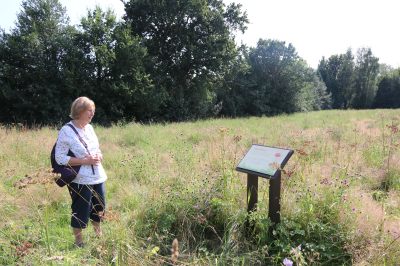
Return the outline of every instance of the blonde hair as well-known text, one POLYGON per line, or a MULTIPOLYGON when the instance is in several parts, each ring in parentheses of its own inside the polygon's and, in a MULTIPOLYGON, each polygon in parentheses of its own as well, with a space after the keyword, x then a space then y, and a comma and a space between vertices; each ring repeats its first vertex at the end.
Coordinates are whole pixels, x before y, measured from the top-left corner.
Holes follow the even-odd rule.
POLYGON ((83 96, 76 99, 74 101, 71 106, 70 117, 73 119, 79 119, 79 117, 83 112, 87 110, 91 107, 94 109, 95 109, 95 105, 93 101, 87 97, 83 96))

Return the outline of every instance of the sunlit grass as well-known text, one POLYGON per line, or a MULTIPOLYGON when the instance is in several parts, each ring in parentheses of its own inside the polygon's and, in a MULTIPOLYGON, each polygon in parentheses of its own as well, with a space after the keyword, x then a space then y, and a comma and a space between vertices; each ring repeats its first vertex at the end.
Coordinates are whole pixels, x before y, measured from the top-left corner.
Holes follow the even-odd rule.
POLYGON ((80 249, 73 248, 73 238, 69 225, 70 200, 67 189, 56 187, 48 173, 50 151, 57 135, 57 129, 44 128, 36 131, 0 128, 0 174, 0 264, 48 263, 141 265, 172 263, 170 249, 175 237, 179 242, 178 264, 215 265, 281 264, 285 257, 299 263, 393 265, 400 260, 400 194, 399 133, 393 128, 398 126, 400 115, 399 110, 366 110, 362 111, 324 111, 272 117, 257 117, 238 119, 220 119, 181 123, 147 125, 135 124, 120 125, 109 128, 95 127, 104 155, 104 165, 109 177, 107 184, 107 212, 103 238, 97 240, 90 225, 85 232, 86 248, 80 249), (295 153, 285 168, 282 180, 281 223, 272 237, 267 234, 270 223, 268 219, 268 180, 260 178, 258 212, 251 216, 256 225, 252 234, 246 233, 246 176, 235 171, 235 167, 252 143, 291 148, 295 153))

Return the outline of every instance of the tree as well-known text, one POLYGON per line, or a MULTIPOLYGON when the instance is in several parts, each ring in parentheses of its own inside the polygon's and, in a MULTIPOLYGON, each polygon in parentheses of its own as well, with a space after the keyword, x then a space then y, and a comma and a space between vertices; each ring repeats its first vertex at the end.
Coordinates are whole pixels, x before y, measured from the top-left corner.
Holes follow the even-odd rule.
POLYGON ((64 99, 69 97, 67 83, 63 76, 64 62, 68 56, 67 49, 73 30, 68 24, 69 18, 65 15, 65 10, 57 0, 27 0, 22 3, 22 10, 18 17, 16 26, 10 34, 2 34, 0 57, 2 64, 0 74, 0 78, 2 86, 2 96, 7 105, 3 108, 8 111, 5 116, 1 118, 5 123, 20 122, 29 125, 33 125, 37 123, 55 123, 61 120, 66 109, 68 109, 64 99))
POLYGON ((0 121, 5 121, 10 113, 9 108, 9 104, 7 101, 6 95, 6 91, 9 91, 9 89, 5 87, 5 79, 4 81, 6 63, 4 54, 5 56, 6 42, 7 36, 5 33, 4 29, 0 28, 0 121))
POLYGON ((257 48, 251 48, 249 55, 249 63, 251 67, 251 73, 249 77, 250 83, 246 97, 248 104, 247 112, 251 115, 274 115, 282 113, 292 113, 298 111, 312 110, 319 104, 316 98, 318 89, 321 93, 324 89, 317 83, 318 78, 316 75, 297 54, 294 47, 290 44, 286 46, 285 42, 274 40, 264 40, 260 39, 257 44, 257 48))
POLYGON ((302 111, 323 110, 331 108, 332 102, 331 94, 327 92, 327 89, 325 84, 321 79, 317 72, 316 72, 311 68, 305 68, 302 70, 305 79, 304 84, 297 99, 297 105, 299 110, 302 111))
POLYGON ((157 91, 149 74, 147 74, 145 67, 147 52, 146 48, 141 45, 141 38, 137 36, 132 36, 130 27, 121 23, 114 31, 114 38, 116 42, 115 47, 115 60, 112 68, 113 90, 115 94, 115 102, 119 103, 123 111, 125 120, 132 120, 132 118, 141 121, 146 121, 155 119, 164 96, 157 91))
POLYGON ((373 107, 378 108, 400 108, 400 68, 387 74, 383 77, 379 83, 373 107))
POLYGON ((204 0, 189 0, 185 1, 173 0, 160 1, 132 0, 125 3, 126 16, 125 20, 131 27, 133 35, 141 36, 148 52, 150 63, 147 69, 156 87, 165 97, 161 114, 164 118, 172 120, 179 120, 191 118, 204 117, 212 112, 216 97, 215 84, 221 81, 229 66, 229 62, 235 58, 237 53, 232 32, 236 30, 244 31, 247 20, 246 13, 242 13, 239 5, 231 4, 226 7, 221 0, 208 1, 204 0))
POLYGON ((391 66, 387 64, 386 64, 382 63, 384 64, 379 64, 379 78, 382 78, 387 76, 390 75, 396 71, 396 69, 395 69, 391 66))
POLYGON ((247 109, 250 103, 248 101, 248 94, 249 88, 253 85, 250 80, 249 77, 251 70, 249 63, 249 49, 243 44, 238 50, 239 52, 234 60, 231 60, 229 70, 225 73, 223 81, 220 84, 217 91, 217 103, 216 107, 218 108, 215 112, 222 116, 234 117, 247 115, 248 111, 247 109))
POLYGON ((96 115, 96 119, 103 122, 112 120, 115 116, 119 118, 123 117, 123 112, 118 103, 115 103, 115 97, 112 88, 112 67, 115 60, 115 42, 112 34, 117 26, 116 15, 110 10, 103 12, 100 7, 96 6, 94 10, 88 10, 87 15, 81 19, 79 27, 79 33, 76 38, 76 42, 80 52, 81 68, 77 74, 82 77, 81 91, 86 95, 90 97, 95 101, 97 106, 96 115))
POLYGON ((320 62, 318 68, 318 72, 322 79, 325 83, 327 90, 332 96, 332 108, 349 108, 354 96, 354 69, 353 56, 350 48, 345 54, 335 55, 331 56, 327 61, 324 57, 320 62))
POLYGON ((378 58, 373 56, 371 49, 367 48, 362 48, 358 50, 356 63, 355 70, 355 94, 352 106, 356 108, 369 108, 371 107, 375 97, 377 89, 377 80, 379 72, 379 67, 378 58))
POLYGON ((135 119, 142 120, 150 119, 152 115, 158 108, 160 100, 160 95, 155 91, 150 78, 146 73, 144 63, 147 52, 145 48, 140 45, 141 39, 137 36, 132 36, 130 28, 123 23, 118 23, 114 13, 110 10, 102 11, 100 7, 96 7, 93 11, 88 11, 87 17, 82 18, 80 26, 81 30, 77 38, 77 42, 81 53, 81 57, 82 67, 79 74, 84 77, 85 92, 95 100, 97 107, 97 119, 103 123, 107 123, 124 119, 128 121, 135 119))

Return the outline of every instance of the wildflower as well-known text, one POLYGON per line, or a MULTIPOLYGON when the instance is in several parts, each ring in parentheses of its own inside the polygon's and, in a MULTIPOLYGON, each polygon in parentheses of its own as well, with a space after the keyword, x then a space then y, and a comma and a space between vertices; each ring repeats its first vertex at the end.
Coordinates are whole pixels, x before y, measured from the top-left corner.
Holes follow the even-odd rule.
POLYGON ((229 129, 224 127, 220 127, 222 128, 219 128, 220 133, 222 134, 227 133, 229 129))
POLYGON ((283 261, 283 265, 288 266, 292 266, 293 265, 293 261, 289 260, 291 259, 285 258, 283 261))
POLYGON ((301 250, 301 244, 295 248, 292 248, 291 251, 292 254, 297 255, 301 250))
POLYGON ((321 180, 320 183, 320 184, 329 185, 331 184, 331 181, 327 178, 325 178, 321 180))
POLYGON ((387 126, 391 131, 393 134, 397 133, 399 130, 397 126, 395 125, 387 125, 387 126))
POLYGON ((350 185, 348 180, 346 179, 342 181, 341 180, 341 184, 346 187, 350 187, 348 186, 350 185))
POLYGON ((201 224, 203 224, 207 222, 207 219, 204 215, 200 214, 196 217, 197 219, 197 221, 201 224))
POLYGON ((235 142, 239 142, 242 138, 243 137, 239 135, 235 135, 237 136, 234 136, 234 140, 235 142))
POLYGON ((293 175, 294 171, 290 170, 283 170, 281 171, 289 177, 291 177, 293 175))
POLYGON ((307 156, 308 155, 307 152, 306 152, 302 149, 297 149, 296 151, 299 155, 303 156, 307 156))
POLYGON ((30 250, 33 246, 33 244, 29 242, 23 242, 21 245, 16 247, 17 256, 20 257, 22 257, 26 255, 30 252, 30 250))

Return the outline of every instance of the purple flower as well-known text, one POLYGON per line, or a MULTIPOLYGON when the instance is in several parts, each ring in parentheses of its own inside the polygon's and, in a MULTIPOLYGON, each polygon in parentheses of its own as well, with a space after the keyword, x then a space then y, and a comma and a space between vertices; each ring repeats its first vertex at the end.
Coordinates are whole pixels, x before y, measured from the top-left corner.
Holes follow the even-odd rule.
POLYGON ((289 260, 291 259, 286 258, 283 260, 283 264, 286 266, 293 266, 293 261, 289 260))

